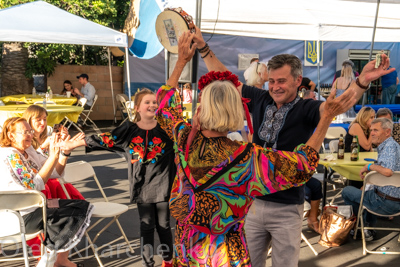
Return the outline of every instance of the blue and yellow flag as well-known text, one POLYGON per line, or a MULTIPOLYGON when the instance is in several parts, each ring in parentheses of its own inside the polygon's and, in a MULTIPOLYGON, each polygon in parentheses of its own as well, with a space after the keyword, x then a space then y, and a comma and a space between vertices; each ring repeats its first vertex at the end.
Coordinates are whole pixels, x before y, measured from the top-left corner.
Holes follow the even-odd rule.
MULTIPOLYGON (((317 41, 305 41, 305 53, 304 58, 305 58, 304 62, 304 66, 317 66, 317 41)), ((321 40, 319 46, 320 51, 319 56, 320 54, 320 66, 323 66, 323 43, 321 40)))

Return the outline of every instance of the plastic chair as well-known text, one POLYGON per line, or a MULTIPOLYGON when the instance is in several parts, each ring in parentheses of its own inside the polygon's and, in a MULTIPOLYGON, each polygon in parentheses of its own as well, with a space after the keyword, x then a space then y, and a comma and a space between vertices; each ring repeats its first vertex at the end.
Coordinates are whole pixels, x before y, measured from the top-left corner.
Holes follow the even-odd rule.
MULTIPOLYGON (((341 185, 346 186, 348 182, 346 178, 340 175, 339 176, 335 178, 332 176, 331 175, 331 179, 334 183, 332 184, 335 191, 337 189, 336 186, 337 185, 341 185)), ((339 140, 333 140, 329 142, 329 148, 332 153, 336 153, 338 150, 338 146, 339 140)), ((343 190, 343 188, 340 188, 339 192, 333 196, 333 197, 330 202, 329 205, 332 206, 336 198, 341 196, 341 194, 343 190)))
MULTIPOLYGON (((64 117, 65 121, 63 125, 65 127, 68 129, 73 125, 76 128, 81 132, 84 133, 82 129, 74 122, 71 120, 66 116, 64 117), (69 123, 69 126, 66 125, 69 123)), ((87 101, 87 99, 83 97, 79 99, 77 105, 78 106, 83 108, 85 105, 87 101)))
MULTIPOLYGON (((316 256, 318 255, 318 251, 317 253, 316 251, 308 240, 301 231, 301 237, 304 242, 308 245, 315 255, 316 256)), ((311 209, 311 205, 306 201, 304 203, 304 208, 303 219, 307 220, 307 218, 305 216, 310 209, 311 209)))
POLYGON ((92 125, 96 132, 100 133, 100 131, 96 124, 89 117, 92 112, 96 102, 98 98, 98 97, 97 93, 94 98, 93 103, 90 108, 89 110, 83 110, 81 114, 79 115, 81 116, 83 121, 82 124, 83 125, 85 125, 90 126, 87 123, 88 119, 90 121, 92 125))
POLYGON ((133 121, 133 117, 132 114, 134 106, 134 102, 132 101, 126 101, 124 97, 120 97, 120 102, 123 109, 127 115, 127 117, 119 124, 121 125, 127 120, 133 121))
MULTIPOLYGON (((355 232, 356 233, 360 222, 361 226, 361 230, 363 247, 363 255, 366 255, 367 253, 376 254, 400 254, 400 252, 386 251, 372 251, 367 249, 366 244, 365 238, 364 229, 369 230, 376 230, 399 231, 400 233, 400 228, 378 227, 364 226, 364 223, 362 215, 364 210, 365 210, 375 215, 383 217, 387 217, 396 216, 400 215, 400 212, 395 214, 387 215, 378 213, 370 210, 362 204, 364 199, 365 189, 367 184, 370 184, 378 186, 385 186, 389 185, 397 187, 400 187, 400 171, 394 172, 392 176, 388 177, 384 176, 377 172, 374 171, 367 174, 364 179, 364 184, 361 197, 356 226, 355 232)), ((356 238, 356 234, 355 234, 354 239, 356 238)))
MULTIPOLYGON (((331 140, 334 139, 339 139, 341 133, 344 136, 342 137, 346 136, 347 132, 343 127, 329 127, 325 136, 325 139, 331 140)), ((324 142, 322 145, 323 147, 323 152, 326 153, 325 148, 324 142)))
POLYGON ((125 104, 129 99, 129 97, 127 95, 123 94, 117 94, 116 97, 118 110, 119 110, 123 119, 123 122, 121 124, 126 121, 128 116, 125 104))
MULTIPOLYGON (((92 166, 88 162, 83 161, 71 163, 66 165, 65 170, 64 178, 59 178, 62 188, 68 199, 71 199, 65 187, 64 183, 72 183, 90 178, 94 179, 105 201, 92 203, 95 208, 92 217, 101 219, 98 220, 88 228, 85 234, 87 238, 89 245, 92 249, 100 267, 103 265, 97 251, 121 239, 124 239, 131 252, 134 253, 134 252, 118 220, 119 216, 128 211, 128 206, 123 204, 109 202, 105 193, 98 179, 92 166), (108 227, 114 223, 116 223, 121 233, 120 237, 110 242, 99 247, 95 246, 95 243, 98 238, 108 227), (106 224, 96 235, 93 240, 89 236, 88 232, 108 217, 112 220, 106 224)), ((85 248, 73 254, 74 255, 88 248, 86 246, 85 248)))
MULTIPOLYGON (((13 257, 4 259, 0 258, 0 262, 9 261, 24 260, 25 266, 29 267, 29 262, 27 261, 31 258, 37 258, 42 256, 36 256, 29 257, 27 247, 26 241, 37 237, 37 235, 46 236, 46 200, 45 196, 41 192, 34 190, 23 190, 19 191, 0 191, 0 244, 9 244, 22 243, 23 257, 13 257), (34 233, 26 234, 24 220, 18 211, 21 210, 35 207, 43 209, 43 230, 34 233)), ((41 247, 42 255, 44 250, 43 244, 41 247)))

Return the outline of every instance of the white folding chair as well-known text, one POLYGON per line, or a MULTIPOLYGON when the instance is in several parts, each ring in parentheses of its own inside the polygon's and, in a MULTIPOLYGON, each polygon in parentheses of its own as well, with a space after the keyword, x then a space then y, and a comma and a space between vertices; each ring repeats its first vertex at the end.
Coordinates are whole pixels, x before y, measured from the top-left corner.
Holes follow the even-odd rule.
MULTIPOLYGON (((65 169, 64 178, 59 179, 61 185, 67 198, 71 199, 63 183, 72 183, 90 178, 94 179, 105 201, 92 203, 95 208, 92 217, 101 218, 88 228, 85 234, 87 238, 89 245, 92 249, 100 267, 103 265, 97 251, 121 239, 124 239, 131 252, 134 253, 126 235, 124 232, 118 219, 120 215, 128 211, 128 206, 123 204, 109 202, 105 193, 98 179, 92 166, 88 162, 83 161, 71 163, 66 165, 65 169), (99 247, 95 246, 95 243, 98 238, 108 227, 114 223, 116 223, 121 233, 120 237, 105 244, 99 247), (92 241, 88 233, 92 229, 108 217, 112 220, 104 226, 96 235, 92 241)), ((73 255, 84 251, 87 247, 83 249, 73 254, 73 255)))
POLYGON ((126 101, 130 100, 129 99, 127 95, 123 94, 117 94, 116 97, 118 109, 120 112, 123 120, 120 125, 124 123, 128 118, 128 113, 126 109, 126 101))
MULTIPOLYGON (((301 237, 304 242, 308 245, 315 255, 316 256, 318 255, 318 251, 317 253, 316 251, 308 240, 304 235, 302 231, 301 233, 301 237)), ((310 209, 311 209, 311 205, 306 201, 304 203, 304 208, 303 219, 307 220, 307 218, 305 216, 310 209)))
MULTIPOLYGON (((341 127, 337 126, 339 127, 329 127, 325 136, 325 140, 329 140, 329 153, 333 153, 337 152, 337 146, 338 140, 340 137, 340 135, 346 136, 347 132, 345 128, 341 127)), ((346 178, 340 175, 332 170, 330 170, 328 177, 328 182, 332 184, 333 185, 333 189, 336 190, 336 186, 341 186, 345 184, 346 184, 346 178), (336 177, 338 178, 333 178, 336 177)), ((337 197, 341 195, 342 189, 341 189, 332 199, 329 204, 329 205, 333 205, 334 202, 337 197)), ((323 147, 324 153, 326 153, 324 144, 323 142, 323 147)))
MULTIPOLYGON (((344 186, 348 185, 347 184, 347 179, 344 177, 340 175, 334 178, 332 174, 331 179, 334 182, 333 185, 334 190, 337 190, 336 185, 342 184, 344 186)), ((332 153, 336 153, 338 150, 338 146, 339 140, 333 140, 329 142, 329 148, 332 153)), ((337 197, 340 197, 343 190, 343 188, 340 188, 339 192, 335 194, 329 203, 330 206, 332 206, 337 197)))
MULTIPOLYGON (((339 139, 341 133, 344 136, 342 137, 346 136, 347 132, 343 127, 329 127, 325 136, 325 139, 331 140, 334 139, 339 139)), ((325 148, 324 142, 322 145, 323 147, 324 153, 326 153, 325 148)), ((330 152, 332 152, 331 150, 330 152)))
MULTIPOLYGON (((64 117, 65 121, 63 125, 65 127, 68 129, 72 126, 70 125, 72 125, 81 132, 84 133, 82 129, 74 122, 66 116, 64 117), (67 127, 68 122, 69 124, 67 127)), ((87 99, 83 97, 79 99, 77 105, 78 106, 83 108, 85 105, 87 101, 87 99)))
POLYGON ((374 254, 400 254, 400 251, 394 252, 396 251, 376 251, 368 250, 366 246, 366 242, 365 237, 364 230, 376 230, 399 231, 400 233, 400 228, 380 227, 364 226, 363 216, 362 215, 365 210, 375 215, 383 217, 387 217, 396 216, 400 215, 400 212, 398 213, 387 215, 372 211, 363 205, 364 198, 366 185, 369 184, 379 186, 385 186, 392 185, 390 186, 400 187, 400 172, 398 171, 394 172, 392 176, 388 177, 374 171, 367 174, 364 179, 364 184, 361 197, 359 210, 358 213, 356 227, 354 237, 356 240, 356 235, 359 224, 361 225, 360 230, 362 235, 363 251, 363 255, 366 255, 367 253, 374 254))
MULTIPOLYGON (((0 258, 0 262, 9 261, 24 260, 26 267, 29 267, 29 262, 27 261, 31 258, 37 258, 42 256, 35 256, 29 257, 27 250, 27 246, 26 241, 34 238, 38 235, 46 236, 46 198, 41 192, 34 190, 23 190, 19 191, 0 191, 0 244, 9 244, 22 243, 23 257, 12 257, 0 258), (43 221, 44 222, 43 229, 35 233, 26 234, 25 229, 25 224, 22 217, 18 211, 21 210, 35 207, 43 209, 43 221)), ((42 255, 45 247, 41 244, 41 253, 42 255)))
POLYGON ((98 98, 98 97, 97 93, 94 98, 93 103, 88 111, 84 109, 80 115, 82 118, 82 125, 85 125, 90 126, 87 123, 88 119, 90 121, 93 127, 96 132, 100 133, 100 131, 99 129, 92 119, 89 117, 92 112, 96 102, 98 98))

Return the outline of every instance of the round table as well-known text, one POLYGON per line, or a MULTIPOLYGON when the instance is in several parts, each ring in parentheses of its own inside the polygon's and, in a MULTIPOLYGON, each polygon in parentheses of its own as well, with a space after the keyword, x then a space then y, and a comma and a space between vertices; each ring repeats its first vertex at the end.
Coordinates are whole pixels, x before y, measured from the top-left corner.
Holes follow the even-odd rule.
MULTIPOLYGON (((55 124, 59 123, 66 117, 75 122, 77 122, 80 114, 83 110, 83 108, 78 106, 61 105, 47 104, 46 109, 48 114, 47 121, 47 125, 52 126, 55 124)), ((14 117, 22 117, 23 113, 30 105, 26 104, 22 104, 20 105, 12 105, 0 106, 0 126, 2 126, 7 118, 14 117)), ((40 103, 39 106, 43 106, 40 103)))
MULTIPOLYGON (((0 96, 0 100, 4 102, 6 105, 11 104, 15 104, 15 102, 22 102, 28 104, 33 104, 36 102, 43 102, 43 100, 45 96, 44 94, 36 94, 38 95, 34 96, 31 94, 21 94, 19 95, 12 95, 1 97, 0 96)), ((52 101, 59 105, 72 105, 76 103, 78 98, 74 97, 68 97, 64 95, 56 95, 56 94, 48 101, 52 101)))

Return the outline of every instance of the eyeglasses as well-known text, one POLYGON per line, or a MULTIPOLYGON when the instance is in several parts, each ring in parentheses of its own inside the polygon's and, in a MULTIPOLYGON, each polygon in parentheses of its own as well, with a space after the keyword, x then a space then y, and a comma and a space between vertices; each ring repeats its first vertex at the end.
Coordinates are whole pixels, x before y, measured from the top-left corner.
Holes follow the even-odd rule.
POLYGON ((15 132, 15 133, 23 135, 34 135, 35 131, 32 129, 30 130, 26 130, 23 132, 15 132))
POLYGON ((186 85, 184 85, 183 88, 191 89, 190 88, 190 86, 186 85))

